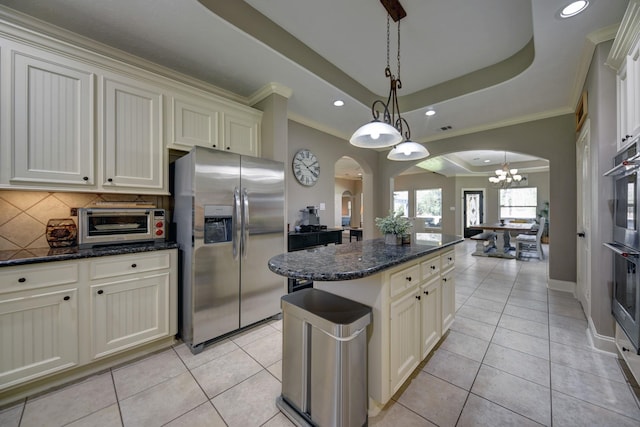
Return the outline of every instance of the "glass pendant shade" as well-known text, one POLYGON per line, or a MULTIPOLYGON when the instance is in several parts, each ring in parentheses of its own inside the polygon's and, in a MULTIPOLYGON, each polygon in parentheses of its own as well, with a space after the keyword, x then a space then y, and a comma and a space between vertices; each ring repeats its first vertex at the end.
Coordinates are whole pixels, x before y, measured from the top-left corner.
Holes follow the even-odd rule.
POLYGON ((386 123, 376 120, 373 121, 362 126, 356 130, 350 139, 350 143, 356 147, 365 148, 384 148, 396 145, 403 140, 399 131, 394 127, 386 123))
POLYGON ((422 145, 412 141, 407 140, 399 144, 392 149, 389 153, 387 157, 389 160, 400 161, 408 161, 421 159, 426 158, 429 154, 428 150, 422 145))

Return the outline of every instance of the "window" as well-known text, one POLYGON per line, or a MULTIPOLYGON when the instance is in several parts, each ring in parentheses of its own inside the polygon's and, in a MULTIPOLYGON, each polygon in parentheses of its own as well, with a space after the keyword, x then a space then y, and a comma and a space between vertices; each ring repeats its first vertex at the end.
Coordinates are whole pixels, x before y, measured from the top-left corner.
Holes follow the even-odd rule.
POLYGON ((425 218, 425 227, 430 228, 441 228, 442 208, 442 190, 439 188, 435 189, 430 189, 416 190, 416 218, 425 218))
POLYGON ((522 188, 499 189, 500 211, 500 219, 535 219, 537 211, 537 187, 526 187, 522 188))
POLYGON ((393 209, 394 213, 403 212, 402 215, 404 217, 408 217, 409 208, 408 207, 408 191, 394 191, 393 196, 393 209))

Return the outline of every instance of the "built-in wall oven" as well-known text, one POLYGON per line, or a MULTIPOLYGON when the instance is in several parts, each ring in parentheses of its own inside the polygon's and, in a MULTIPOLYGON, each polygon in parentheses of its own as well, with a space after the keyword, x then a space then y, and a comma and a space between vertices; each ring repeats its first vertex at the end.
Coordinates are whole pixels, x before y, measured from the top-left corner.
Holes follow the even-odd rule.
POLYGON ((638 137, 616 154, 614 160, 614 167, 604 174, 614 179, 613 232, 613 242, 603 244, 613 252, 613 278, 612 313, 618 324, 624 331, 635 348, 640 355, 640 275, 638 269, 640 265, 640 222, 638 207, 640 200, 640 153, 638 153, 638 137))

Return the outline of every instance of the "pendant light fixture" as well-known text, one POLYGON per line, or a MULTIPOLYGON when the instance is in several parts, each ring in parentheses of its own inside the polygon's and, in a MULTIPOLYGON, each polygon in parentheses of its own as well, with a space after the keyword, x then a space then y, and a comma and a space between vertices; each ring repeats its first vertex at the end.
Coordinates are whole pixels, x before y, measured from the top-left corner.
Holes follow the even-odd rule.
POLYGON ((362 148, 379 148, 394 147, 386 157, 391 160, 404 161, 423 159, 429 155, 428 150, 421 144, 411 141, 409 125, 405 119, 401 117, 398 105, 397 92, 402 86, 400 78, 400 21, 406 14, 399 3, 395 2, 391 7, 381 0, 388 12, 387 17, 387 64, 385 70, 385 75, 389 80, 390 85, 388 97, 386 103, 380 100, 374 101, 371 108, 373 120, 356 130, 350 139, 352 145, 362 148), (397 75, 393 75, 390 66, 390 18, 393 13, 393 18, 397 23, 398 32, 397 63, 397 75))
POLYGON ((490 183, 496 188, 507 188, 511 187, 514 182, 519 182, 522 180, 522 176, 518 174, 518 170, 514 168, 510 168, 506 158, 506 152, 505 150, 504 158, 504 162, 501 169, 496 169, 495 174, 497 175, 489 177, 490 183))

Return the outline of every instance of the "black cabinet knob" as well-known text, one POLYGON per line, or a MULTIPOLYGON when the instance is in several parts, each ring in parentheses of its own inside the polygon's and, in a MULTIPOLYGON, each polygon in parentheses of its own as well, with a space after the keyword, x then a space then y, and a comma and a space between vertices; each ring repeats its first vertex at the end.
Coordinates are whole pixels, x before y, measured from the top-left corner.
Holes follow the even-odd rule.
POLYGON ((113 179, 112 178, 108 178, 107 180, 109 183, 113 182, 113 179))
POLYGON ((212 147, 215 148, 218 146, 215 144, 213 144, 212 147))
POLYGON ((90 179, 86 176, 85 175, 82 179, 85 181, 88 181, 90 179))
POLYGON ((26 282, 26 278, 22 277, 18 279, 19 284, 20 283, 24 283, 26 282))
POLYGON ((63 299, 66 301, 70 300, 70 296, 65 296, 63 299))
POLYGON ((416 295, 416 299, 419 300, 421 300, 421 296, 420 295, 416 295))
POLYGON ((580 232, 576 234, 578 235, 576 236, 583 238, 585 237, 585 233, 584 232, 580 232))
POLYGON ((429 295, 429 292, 427 291, 422 292, 426 295, 429 295))
POLYGON ((103 290, 99 290, 98 289, 97 294, 102 295, 104 291, 103 290))
POLYGON ((446 276, 445 278, 442 279, 445 283, 447 280, 446 276))
POLYGON ((135 263, 131 265, 132 268, 136 268, 137 267, 137 263, 136 265, 135 263))
POLYGON ((626 352, 629 352, 630 350, 628 348, 624 347, 622 347, 622 350, 626 352))
POLYGON ((226 147, 227 151, 228 150, 232 149, 230 147, 226 147))
POLYGON ((406 279, 407 281, 411 282, 412 281, 412 277, 411 276, 407 276, 406 279))
POLYGON ((436 267, 435 265, 431 265, 430 267, 433 271, 434 269, 435 271, 436 267))

